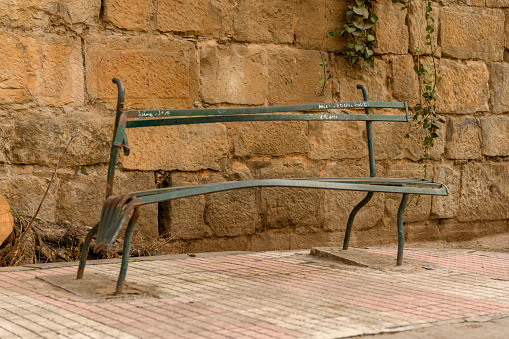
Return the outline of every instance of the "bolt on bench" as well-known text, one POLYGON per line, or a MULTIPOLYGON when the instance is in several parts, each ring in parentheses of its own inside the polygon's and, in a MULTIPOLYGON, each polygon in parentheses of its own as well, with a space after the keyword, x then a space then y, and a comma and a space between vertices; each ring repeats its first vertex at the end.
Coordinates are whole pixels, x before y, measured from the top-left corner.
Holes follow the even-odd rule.
POLYGON ((83 277, 91 240, 97 233, 95 251, 109 247, 115 240, 127 216, 132 212, 125 234, 121 268, 115 294, 121 294, 127 270, 133 231, 140 214, 140 209, 143 205, 198 195, 237 189, 257 187, 293 187, 358 191, 368 192, 366 196, 351 211, 346 228, 343 249, 348 249, 350 236, 354 219, 359 210, 369 202, 375 192, 401 193, 402 197, 397 214, 398 242, 397 265, 402 265, 404 243, 403 214, 410 194, 447 196, 449 192, 445 185, 422 179, 380 178, 376 176, 372 126, 374 121, 395 122, 409 122, 407 103, 369 101, 367 90, 361 85, 356 86, 363 91, 364 101, 335 103, 293 105, 285 106, 233 108, 146 110, 124 111, 124 86, 120 80, 112 79, 118 88, 118 96, 115 126, 108 170, 106 199, 103 206, 99 223, 94 226, 87 235, 83 244, 77 276, 77 280, 83 277), (112 196, 115 171, 119 149, 123 149, 126 157, 130 150, 125 132, 127 128, 149 127, 171 125, 231 122, 234 121, 366 121, 366 126, 368 143, 370 178, 315 178, 250 180, 164 188, 149 191, 135 192, 118 196, 112 196), (371 114, 371 108, 384 108, 405 109, 405 115, 379 115, 371 114), (334 114, 335 109, 365 109, 363 114, 334 114))

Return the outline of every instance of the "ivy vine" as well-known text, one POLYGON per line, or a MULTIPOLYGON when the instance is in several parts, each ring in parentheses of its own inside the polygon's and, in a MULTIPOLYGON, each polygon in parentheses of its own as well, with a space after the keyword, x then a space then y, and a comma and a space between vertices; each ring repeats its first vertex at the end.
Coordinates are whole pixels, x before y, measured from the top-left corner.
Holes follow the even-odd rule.
MULTIPOLYGON (((349 5, 346 14, 346 23, 340 28, 339 24, 323 38, 330 38, 338 34, 349 39, 345 49, 336 51, 336 53, 345 55, 349 60, 352 65, 357 63, 362 60, 365 67, 374 67, 374 57, 373 48, 376 47, 376 41, 373 29, 374 24, 378 21, 378 17, 373 12, 373 6, 371 0, 355 0, 355 5, 349 5)), ((321 69, 318 73, 321 85, 319 88, 319 95, 322 96, 332 76, 330 65, 327 60, 328 54, 322 50, 321 53, 321 61, 319 65, 321 69)), ((329 18, 327 13, 323 16, 327 22, 329 18)), ((329 10, 329 15, 333 13, 329 10)), ((322 40, 322 48, 324 41, 322 40)))
MULTIPOLYGON (((438 136, 437 132, 439 128, 436 108, 437 96, 437 87, 442 79, 437 60, 435 56, 437 47, 435 39, 433 35, 434 31, 433 25, 435 21, 432 15, 432 2, 428 0, 423 0, 426 4, 424 17, 426 22, 424 48, 429 46, 430 53, 428 57, 421 48, 416 47, 416 63, 413 69, 419 78, 420 101, 413 109, 413 118, 426 132, 423 142, 425 160, 429 158, 429 152, 438 136)), ((373 48, 377 46, 373 28, 378 19, 377 15, 373 11, 373 4, 371 0, 354 0, 355 4, 349 5, 346 14, 346 22, 340 29, 339 25, 333 30, 328 33, 327 38, 335 36, 339 30, 339 35, 348 39, 346 48, 341 51, 335 51, 346 56, 352 65, 362 62, 365 67, 374 67, 374 61, 373 48)), ((320 96, 324 93, 326 86, 331 77, 330 66, 327 61, 327 54, 322 51, 320 65, 321 69, 320 76, 321 87, 320 96)), ((406 0, 392 0, 396 2, 405 4, 402 9, 406 9, 410 3, 406 0)), ((328 20, 327 14, 324 19, 328 20)))
POLYGON ((319 96, 323 96, 324 94, 330 79, 332 78, 332 74, 329 62, 328 61, 328 55, 327 53, 322 51, 320 54, 321 56, 321 61, 319 64, 320 68, 321 66, 321 71, 318 72, 319 77, 320 76, 319 80, 321 84, 320 88, 319 89, 319 96))
POLYGON ((421 48, 416 47, 417 59, 417 64, 413 67, 420 81, 420 102, 414 108, 413 120, 417 122, 427 132, 423 142, 424 154, 425 159, 429 158, 429 150, 434 146, 434 141, 438 136, 437 132, 439 128, 437 117, 436 105, 437 99, 437 85, 442 81, 441 71, 435 57, 436 49, 437 48, 435 38, 433 35, 434 31, 433 25, 435 21, 431 14, 432 10, 432 1, 426 1, 425 13, 426 27, 425 29, 426 33, 424 45, 429 46, 431 55, 427 58, 423 58, 423 52, 421 48))
MULTIPOLYGON (((378 21, 378 17, 373 12, 373 6, 371 0, 355 0, 355 5, 349 5, 346 14, 346 22, 339 33, 342 36, 347 38, 348 40, 347 46, 341 53, 348 57, 351 64, 355 64, 362 60, 365 67, 373 67, 374 64, 373 49, 376 45, 375 35, 372 30, 374 25, 378 21)), ((328 33, 333 37, 336 31, 333 31, 328 33)))

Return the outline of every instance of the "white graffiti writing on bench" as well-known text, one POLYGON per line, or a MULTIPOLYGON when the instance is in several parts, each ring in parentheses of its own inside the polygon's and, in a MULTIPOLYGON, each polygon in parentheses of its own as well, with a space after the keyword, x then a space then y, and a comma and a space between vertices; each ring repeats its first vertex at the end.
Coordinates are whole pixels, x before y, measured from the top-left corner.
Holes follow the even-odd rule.
POLYGON ((319 109, 327 109, 346 108, 364 108, 368 107, 368 103, 364 101, 360 102, 355 102, 337 103, 323 104, 319 104, 319 109))
POLYGON ((319 118, 315 120, 333 120, 337 121, 339 120, 348 121, 352 121, 369 120, 370 115, 366 115, 362 114, 363 115, 351 114, 353 115, 345 114, 319 114, 319 118))
POLYGON ((154 117, 167 116, 171 116, 172 114, 170 110, 160 110, 156 111, 136 111, 138 117, 154 117))

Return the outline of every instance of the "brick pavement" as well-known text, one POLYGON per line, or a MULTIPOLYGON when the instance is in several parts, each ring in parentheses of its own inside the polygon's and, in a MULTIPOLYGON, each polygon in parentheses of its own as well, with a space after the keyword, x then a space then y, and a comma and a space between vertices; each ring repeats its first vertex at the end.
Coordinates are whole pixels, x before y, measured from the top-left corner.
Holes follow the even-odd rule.
MULTIPOLYGON (((358 335, 399 331, 462 321, 466 319, 488 320, 493 318, 509 316, 509 254, 492 253, 463 250, 431 250, 407 249, 404 257, 433 264, 410 270, 380 270, 350 266, 326 259, 309 256, 309 251, 288 251, 187 256, 168 256, 139 259, 130 263, 127 279, 128 284, 149 287, 157 295, 128 295, 121 298, 89 298, 71 294, 40 279, 52 276, 67 276, 71 284, 77 268, 74 263, 67 267, 40 266, 0 269, 0 338, 272 338, 341 338, 358 335)), ((115 279, 119 271, 118 259, 96 263, 90 261, 84 275, 103 275, 115 279)), ((396 249, 366 249, 370 252, 394 256, 396 249)))

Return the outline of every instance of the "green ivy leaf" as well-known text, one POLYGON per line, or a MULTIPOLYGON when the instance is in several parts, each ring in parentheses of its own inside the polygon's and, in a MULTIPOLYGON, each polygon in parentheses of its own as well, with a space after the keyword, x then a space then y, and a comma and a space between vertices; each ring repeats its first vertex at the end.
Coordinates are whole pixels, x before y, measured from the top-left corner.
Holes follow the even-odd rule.
POLYGON ((354 12, 356 14, 365 18, 366 18, 369 16, 369 12, 367 8, 363 5, 359 6, 353 6, 352 9, 354 12))
POLYGON ((373 27, 374 23, 373 22, 368 20, 369 21, 365 21, 364 24, 364 29, 367 30, 373 27))
POLYGON ((348 34, 351 34, 355 32, 356 30, 356 28, 354 27, 347 26, 345 29, 348 34))
POLYGON ((354 21, 353 20, 352 24, 359 29, 363 30, 365 29, 365 25, 363 20, 361 19, 362 20, 354 21))
POLYGON ((369 58, 364 60, 364 66, 367 67, 373 67, 374 65, 374 58, 372 57, 369 58))
POLYGON ((347 22, 350 22, 348 23, 352 22, 353 17, 354 13, 353 10, 350 10, 346 12, 346 18, 347 22))

